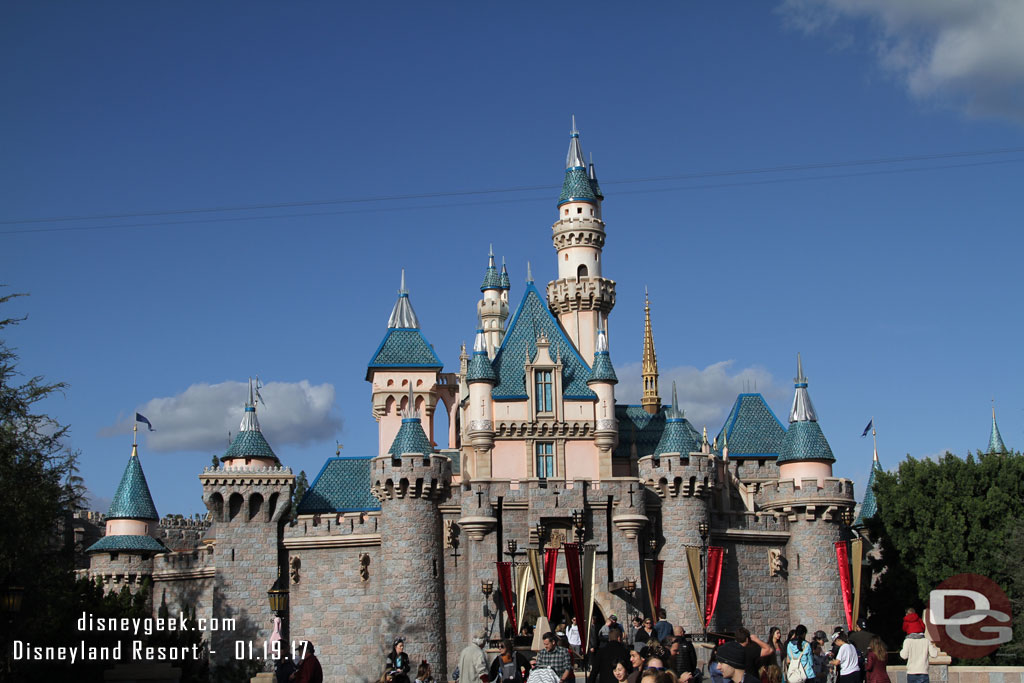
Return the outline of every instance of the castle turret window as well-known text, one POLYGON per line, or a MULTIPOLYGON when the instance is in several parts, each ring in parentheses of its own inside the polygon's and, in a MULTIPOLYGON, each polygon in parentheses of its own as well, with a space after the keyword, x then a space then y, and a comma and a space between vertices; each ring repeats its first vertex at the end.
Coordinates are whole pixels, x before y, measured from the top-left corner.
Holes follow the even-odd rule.
POLYGON ((539 370, 535 373, 536 393, 535 391, 537 411, 538 413, 553 412, 553 402, 552 389, 553 383, 551 370, 539 370))
POLYGON ((555 477, 554 464, 554 452, 553 443, 549 442, 538 442, 536 445, 536 476, 539 478, 555 477))

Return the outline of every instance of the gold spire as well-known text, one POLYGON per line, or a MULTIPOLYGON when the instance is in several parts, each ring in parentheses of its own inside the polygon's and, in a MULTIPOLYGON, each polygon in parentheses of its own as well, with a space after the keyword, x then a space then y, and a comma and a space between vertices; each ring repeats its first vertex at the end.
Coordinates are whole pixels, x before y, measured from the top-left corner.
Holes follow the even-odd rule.
POLYGON ((661 406, 661 401, 658 391, 658 370, 650 317, 650 307, 648 294, 645 286, 645 317, 644 340, 642 363, 643 395, 641 401, 641 405, 645 411, 651 414, 659 413, 661 406))

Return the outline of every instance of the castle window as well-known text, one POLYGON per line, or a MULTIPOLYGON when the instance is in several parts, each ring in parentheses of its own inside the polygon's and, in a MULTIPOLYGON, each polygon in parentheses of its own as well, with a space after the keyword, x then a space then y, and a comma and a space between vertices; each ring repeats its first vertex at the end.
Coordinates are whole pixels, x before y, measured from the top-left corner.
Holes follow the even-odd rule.
POLYGON ((586 265, 581 264, 577 270, 577 279, 584 278, 588 276, 588 269, 586 265))
POLYGON ((577 213, 580 214, 582 214, 582 207, 578 207, 577 209, 577 213))
POLYGON ((536 445, 536 476, 539 478, 555 477, 554 464, 553 443, 549 442, 538 442, 536 445))
POLYGON ((536 409, 538 413, 553 412, 553 403, 552 390, 553 382, 551 370, 538 370, 535 374, 535 387, 536 409))
POLYGON ((564 215, 568 215, 569 214, 569 210, 567 207, 564 211, 564 215))

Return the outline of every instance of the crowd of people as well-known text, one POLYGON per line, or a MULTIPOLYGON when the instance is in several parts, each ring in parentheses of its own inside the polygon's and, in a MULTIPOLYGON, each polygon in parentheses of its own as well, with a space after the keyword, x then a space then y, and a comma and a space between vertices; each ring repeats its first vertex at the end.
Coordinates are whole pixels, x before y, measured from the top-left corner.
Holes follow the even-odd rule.
MULTIPOLYGON (((540 648, 529 656, 507 639, 499 642, 496 654, 489 656, 485 649, 486 635, 478 636, 461 652, 451 678, 463 683, 561 683, 575 679, 576 671, 585 671, 587 683, 893 683, 887 671, 888 651, 882 639, 868 631, 862 618, 850 632, 835 626, 830 636, 820 629, 811 634, 803 624, 796 625, 785 637, 780 629, 772 627, 764 640, 740 626, 730 638, 720 638, 717 645, 699 642, 698 646, 710 649, 706 673, 694 645, 682 626, 670 623, 661 609, 656 619, 637 617, 625 628, 613 613, 604 623, 594 622, 585 648, 575 618, 542 635, 540 648)), ((924 623, 914 610, 908 609, 903 624, 905 638, 899 656, 907 662, 907 683, 928 683, 928 662, 939 653, 925 635, 924 623)), ((412 663, 399 637, 385 661, 380 683, 434 683, 428 662, 421 662, 412 678, 412 663)))

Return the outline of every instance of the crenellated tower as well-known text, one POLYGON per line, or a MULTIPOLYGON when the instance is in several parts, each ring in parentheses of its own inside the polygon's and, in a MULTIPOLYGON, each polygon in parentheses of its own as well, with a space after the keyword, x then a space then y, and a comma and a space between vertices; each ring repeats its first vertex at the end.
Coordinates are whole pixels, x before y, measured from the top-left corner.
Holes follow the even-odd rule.
POLYGON ((615 282, 602 277, 601 257, 605 239, 605 224, 601 217, 601 203, 603 199, 592 162, 588 170, 581 146, 574 118, 562 190, 558 202, 558 219, 552 226, 554 246, 557 252, 558 279, 549 283, 547 289, 547 299, 550 310, 556 315, 582 357, 589 358, 595 353, 596 330, 602 328, 607 332, 607 317, 615 302, 615 282))
POLYGON ((489 262, 480 288, 483 295, 477 306, 478 316, 485 334, 488 357, 492 359, 503 340, 505 329, 505 322, 509 316, 508 293, 510 287, 508 274, 503 263, 500 275, 496 267, 493 247, 489 254, 489 262))
MULTIPOLYGON (((269 610, 266 594, 282 572, 286 573, 281 547, 281 543, 295 479, 290 469, 282 466, 261 431, 256 414, 257 397, 250 380, 250 391, 240 427, 224 456, 220 467, 207 467, 199 477, 203 490, 203 498, 211 517, 212 524, 209 536, 215 539, 215 552, 218 581, 213 596, 213 617, 235 617, 251 631, 245 635, 255 642, 270 638, 274 614, 269 610)), ((212 644, 219 662, 233 659, 233 641, 240 633, 214 633, 212 644)))
POLYGON ((836 557, 834 544, 848 536, 842 518, 852 513, 855 503, 852 481, 832 477, 833 453, 821 429, 807 390, 808 381, 803 372, 801 359, 798 354, 798 372, 795 381, 795 394, 788 427, 778 456, 779 482, 764 484, 755 496, 759 508, 787 517, 789 524, 790 536, 786 551, 789 597, 789 622, 808 624, 844 624, 842 594, 835 566, 836 557))
POLYGON ((372 493, 381 503, 380 530, 380 565, 383 571, 380 617, 388 634, 404 634, 406 651, 429 662, 436 677, 445 681, 447 674, 447 637, 444 582, 444 539, 439 505, 449 499, 451 494, 451 461, 445 456, 435 453, 425 433, 415 408, 407 408, 403 413, 402 424, 387 452, 373 459, 371 463, 372 493))
POLYGON ((658 413, 661 409, 661 400, 658 389, 659 374, 650 317, 650 304, 648 295, 645 287, 645 302, 644 311, 645 315, 643 353, 642 358, 642 370, 643 392, 641 400, 641 405, 646 412, 653 415, 658 413))
POLYGON ((667 409, 665 427, 653 454, 639 459, 639 475, 650 492, 647 508, 653 523, 651 537, 656 541, 658 557, 666 560, 662 586, 678 586, 679 590, 662 590, 662 605, 669 614, 669 620, 683 625, 688 632, 700 632, 703 628, 700 615, 694 609, 690 593, 682 588, 689 583, 686 562, 686 547, 701 545, 700 524, 709 522, 708 509, 715 482, 715 463, 709 447, 705 449, 701 436, 685 418, 673 389, 673 405, 667 409))

